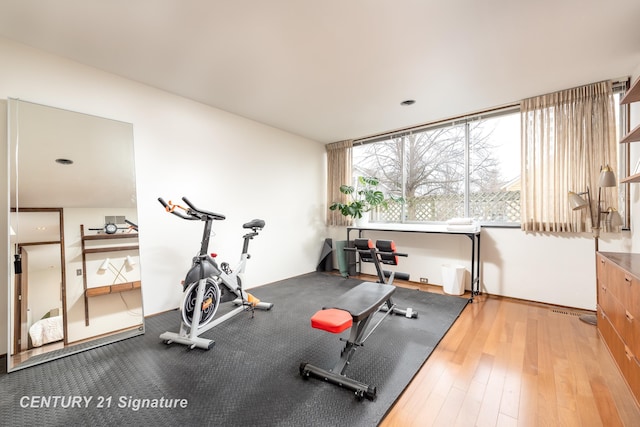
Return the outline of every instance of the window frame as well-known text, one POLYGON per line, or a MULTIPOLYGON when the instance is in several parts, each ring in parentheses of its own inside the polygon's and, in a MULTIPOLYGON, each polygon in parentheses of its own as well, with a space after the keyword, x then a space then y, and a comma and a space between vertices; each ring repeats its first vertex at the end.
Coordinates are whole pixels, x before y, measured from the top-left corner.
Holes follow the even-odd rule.
MULTIPOLYGON (((470 186, 470 177, 469 172, 471 165, 470 148, 471 150, 469 124, 473 122, 514 114, 519 114, 520 110, 520 103, 490 109, 475 113, 421 125, 414 127, 378 135, 371 137, 354 140, 353 145, 354 150, 361 146, 390 140, 400 138, 404 138, 412 134, 420 132, 436 130, 449 127, 464 126, 464 182, 463 186, 464 190, 464 198, 463 207, 465 216, 469 216, 471 199, 470 186)), ((481 222, 482 227, 511 228, 520 228, 520 222, 486 222, 481 222)), ((441 224, 445 221, 429 221, 403 220, 401 221, 385 221, 389 223, 422 224, 441 224)), ((406 176, 404 176, 405 164, 404 166, 405 158, 402 159, 403 181, 403 194, 406 176)), ((406 205, 403 205, 401 217, 406 219, 406 205)), ((352 170, 357 170, 355 163, 352 170)), ((521 137, 518 131, 518 139, 521 137)))
MULTIPOLYGON (((617 128, 617 138, 619 142, 630 130, 630 104, 621 105, 619 101, 624 95, 630 87, 630 78, 622 80, 614 81, 612 87, 614 95, 617 95, 616 101, 616 108, 618 109, 617 128)), ((622 230, 630 230, 631 222, 631 196, 630 191, 631 187, 630 183, 618 184, 619 209, 624 209, 622 215, 623 221, 622 230)), ((618 143, 618 170, 615 172, 619 182, 625 177, 629 177, 632 173, 630 161, 630 144, 622 144, 618 143)))

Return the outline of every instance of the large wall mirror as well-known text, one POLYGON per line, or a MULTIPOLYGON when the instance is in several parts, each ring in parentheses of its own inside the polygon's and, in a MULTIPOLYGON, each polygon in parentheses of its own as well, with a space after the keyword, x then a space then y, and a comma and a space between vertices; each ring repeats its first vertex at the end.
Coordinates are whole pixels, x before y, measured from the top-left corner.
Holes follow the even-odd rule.
POLYGON ((8 99, 8 119, 9 197, 10 203, 9 236, 12 265, 8 280, 9 319, 7 368, 9 372, 144 333, 144 324, 138 242, 138 227, 133 144, 133 128, 131 124, 15 99, 8 99))

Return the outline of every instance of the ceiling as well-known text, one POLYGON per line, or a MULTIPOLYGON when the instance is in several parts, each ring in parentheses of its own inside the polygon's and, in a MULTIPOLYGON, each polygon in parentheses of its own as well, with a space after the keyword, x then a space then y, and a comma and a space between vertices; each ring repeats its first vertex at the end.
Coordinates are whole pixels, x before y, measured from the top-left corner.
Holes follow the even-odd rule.
POLYGON ((11 139, 10 203, 12 207, 27 208, 59 207, 66 208, 135 208, 137 203, 133 147, 133 128, 131 124, 19 100, 12 100, 9 109, 15 130, 15 137, 11 139), (57 159, 71 160, 72 164, 60 164, 57 159))
POLYGON ((640 0, 538 0, 534 1, 480 0, 338 0, 313 1, 293 0, 133 0, 62 0, 45 2, 38 0, 3 0, 0 4, 0 35, 5 37, 179 95, 324 143, 371 135, 514 103, 524 98, 597 81, 630 75, 640 64, 640 0), (415 99, 413 106, 400 106, 401 101, 415 99))

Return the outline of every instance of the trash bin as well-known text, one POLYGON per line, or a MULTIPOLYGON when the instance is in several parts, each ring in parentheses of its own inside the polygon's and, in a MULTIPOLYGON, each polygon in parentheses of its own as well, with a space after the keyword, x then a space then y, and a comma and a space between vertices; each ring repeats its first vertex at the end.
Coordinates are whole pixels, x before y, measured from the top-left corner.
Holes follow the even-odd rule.
POLYGON ((346 253, 344 249, 348 241, 336 241, 335 250, 339 268, 340 273, 344 277, 349 277, 349 270, 348 259, 346 253))
POLYGON ((460 295, 464 294, 465 288, 464 283, 465 271, 466 271, 464 266, 456 265, 442 265, 443 291, 447 294, 456 295, 460 295))

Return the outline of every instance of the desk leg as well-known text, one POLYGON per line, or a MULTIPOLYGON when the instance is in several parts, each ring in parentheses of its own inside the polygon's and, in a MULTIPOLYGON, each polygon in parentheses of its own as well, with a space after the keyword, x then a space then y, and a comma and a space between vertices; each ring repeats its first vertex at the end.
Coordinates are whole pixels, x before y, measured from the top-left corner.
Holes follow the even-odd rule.
POLYGON ((480 272, 481 260, 481 256, 480 252, 481 248, 480 237, 481 239, 481 234, 478 234, 477 237, 478 242, 477 253, 477 273, 476 275, 477 279, 477 283, 476 294, 479 295, 480 293, 480 281, 481 276, 480 272))
POLYGON ((471 295, 470 302, 473 302, 474 296, 480 294, 480 234, 475 235, 470 233, 468 236, 472 242, 471 267, 471 295), (476 238, 477 240, 477 247, 476 244, 476 238))
POLYGON ((472 286, 472 296, 479 295, 480 293, 480 274, 481 256, 480 258, 481 243, 480 241, 481 235, 477 233, 477 242, 475 262, 475 269, 476 269, 474 286, 472 286))
POLYGON ((476 244, 476 240, 474 235, 469 236, 472 242, 471 266, 471 295, 470 302, 473 302, 473 300, 475 293, 476 273, 475 275, 476 269, 475 267, 476 263, 476 258, 475 260, 476 250, 475 246, 476 244))

